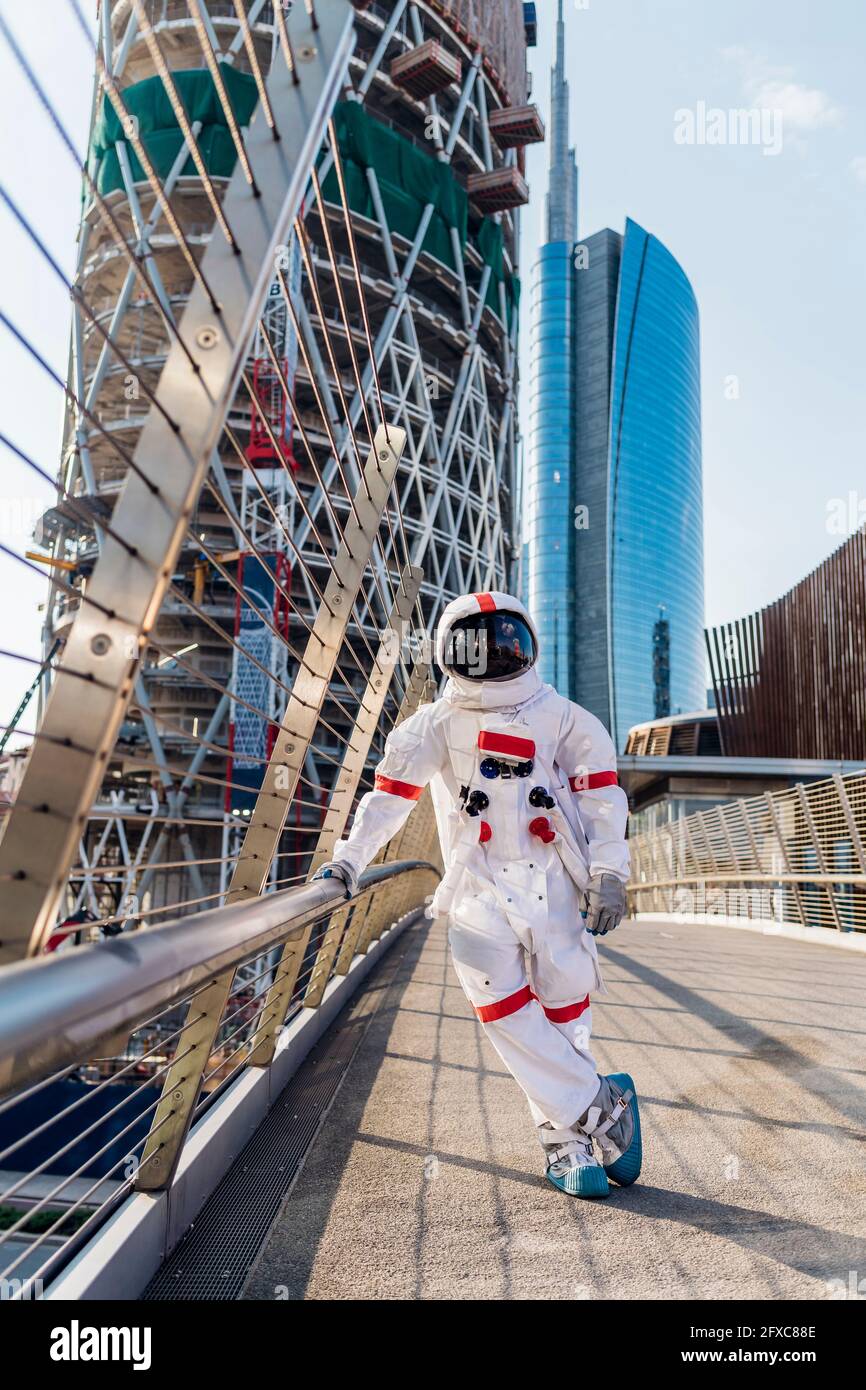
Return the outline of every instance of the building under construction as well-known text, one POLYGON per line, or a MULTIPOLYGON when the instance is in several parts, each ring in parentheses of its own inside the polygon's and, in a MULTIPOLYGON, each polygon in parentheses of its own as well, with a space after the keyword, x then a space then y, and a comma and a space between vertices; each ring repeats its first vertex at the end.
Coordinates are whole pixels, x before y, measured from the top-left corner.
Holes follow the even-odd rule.
MULTIPOLYGON (((411 625, 419 641, 454 594, 506 585, 514 552, 519 214, 527 199, 523 147, 545 136, 538 113, 527 99, 525 7, 516 0, 403 0, 387 3, 355 4, 355 49, 294 231, 275 259, 273 284, 248 359, 137 675, 128 711, 85 831, 60 919, 96 919, 110 929, 158 918, 162 907, 219 902, 310 629, 379 417, 403 428, 407 438, 368 589, 355 604, 339 675, 304 768, 270 882, 287 883, 303 876, 364 683, 360 659, 388 624, 401 556, 424 571, 411 625)), ((59 503, 44 517, 39 538, 54 575, 43 636, 46 656, 63 639, 87 584, 167 357, 171 323, 179 321, 211 236, 233 234, 222 222, 222 200, 254 109, 264 118, 271 62, 303 63, 315 55, 286 51, 285 8, 253 0, 101 0, 93 114, 75 283, 87 292, 74 306, 59 503)), ((410 665, 404 645, 399 657, 404 690, 410 665)), ((398 715, 400 683, 388 698, 398 715)))

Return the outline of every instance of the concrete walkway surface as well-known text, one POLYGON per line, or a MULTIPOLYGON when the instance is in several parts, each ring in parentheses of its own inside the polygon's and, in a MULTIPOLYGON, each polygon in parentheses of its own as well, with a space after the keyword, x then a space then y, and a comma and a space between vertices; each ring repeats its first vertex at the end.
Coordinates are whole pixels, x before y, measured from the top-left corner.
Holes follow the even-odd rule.
POLYGON ((639 1184, 593 1204, 561 1195, 543 1180, 539 1149, 522 1094, 487 1043, 450 967, 445 932, 423 921, 403 938, 366 986, 374 1015, 344 1082, 246 1287, 249 1299, 824 1299, 866 1269, 866 957, 720 927, 628 922, 601 945, 609 996, 593 1002, 594 1048, 600 1071, 629 1070, 637 1083, 645 1134, 645 1167, 639 1184))

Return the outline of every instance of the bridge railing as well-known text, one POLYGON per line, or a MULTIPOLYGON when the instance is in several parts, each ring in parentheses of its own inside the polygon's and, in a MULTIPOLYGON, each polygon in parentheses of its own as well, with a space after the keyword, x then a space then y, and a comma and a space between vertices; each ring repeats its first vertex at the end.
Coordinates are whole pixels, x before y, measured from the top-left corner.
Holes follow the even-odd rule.
POLYGON ((632 876, 629 886, 630 911, 635 915, 654 913, 672 916, 745 919, 846 932, 866 932, 866 775, 864 771, 713 806, 631 840, 632 876))
POLYGON ((191 1127, 248 1067, 267 1067, 280 1049, 280 1033, 310 1002, 309 984, 328 934, 337 938, 316 1008, 333 982, 388 929, 422 905, 438 879, 438 871, 417 859, 376 864, 363 875, 358 895, 346 904, 338 881, 319 880, 58 954, 25 960, 0 971, 0 1283, 23 1297, 32 1296, 84 1246, 120 1203, 134 1191, 158 1192, 170 1185, 191 1127), (287 1013, 271 1019, 274 982, 286 944, 307 942, 292 990, 287 1013), (217 1027, 207 1025, 209 1008, 222 999, 222 983, 228 973, 233 981, 217 1027), (273 1035, 274 1048, 261 1047, 273 1035))

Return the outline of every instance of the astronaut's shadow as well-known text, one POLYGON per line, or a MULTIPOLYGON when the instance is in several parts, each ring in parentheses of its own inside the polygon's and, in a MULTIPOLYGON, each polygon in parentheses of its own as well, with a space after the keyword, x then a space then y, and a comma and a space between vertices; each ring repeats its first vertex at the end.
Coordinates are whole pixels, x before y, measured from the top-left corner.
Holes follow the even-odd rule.
POLYGON ((783 1216, 691 1194, 681 1190, 656 1187, 640 1181, 633 1188, 612 1189, 605 1207, 615 1205, 645 1219, 657 1219, 724 1239, 759 1257, 768 1259, 805 1275, 829 1280, 845 1276, 849 1269, 862 1270, 866 1264, 866 1237, 835 1231, 783 1216))
POLYGON ((770 1061, 780 1073, 794 1077, 797 1084, 823 1105, 827 1104, 854 1124, 861 1133, 866 1117, 866 1099, 863 1088, 831 1068, 814 1064, 811 1058, 775 1035, 681 982, 605 943, 602 960, 611 962, 650 988, 669 999, 682 1010, 699 1018, 720 1033, 728 1043, 733 1039, 746 1051, 770 1061))
MULTIPOLYGON (((602 1218, 631 1214, 640 1218, 667 1222, 723 1239, 751 1253, 811 1277, 827 1279, 843 1277, 849 1269, 861 1270, 866 1266, 866 1238, 833 1231, 798 1220, 700 1196, 680 1190, 657 1187, 642 1181, 630 1188, 612 1187, 607 1202, 591 1207, 602 1218)), ((490 1161, 450 1153, 437 1149, 437 1161, 446 1166, 455 1166, 503 1184, 520 1184, 542 1192, 546 1199, 553 1197, 541 1176, 490 1161)), ((360 1132, 355 1136, 359 1142, 396 1150, 422 1159, 426 1147, 360 1132)), ((505 1230, 511 1227, 506 1191, 498 1189, 505 1230)), ((573 1237, 575 1254, 580 1252, 586 1234, 576 1225, 573 1237)), ((558 1238, 564 1250, 571 1244, 567 1226, 561 1226, 558 1238)), ((426 1231, 419 1222, 417 1256, 420 1263, 426 1231)), ((568 1207, 576 1216, 589 1208, 583 1203, 569 1202, 568 1207)), ((422 1297, 420 1282, 415 1297, 422 1297)))

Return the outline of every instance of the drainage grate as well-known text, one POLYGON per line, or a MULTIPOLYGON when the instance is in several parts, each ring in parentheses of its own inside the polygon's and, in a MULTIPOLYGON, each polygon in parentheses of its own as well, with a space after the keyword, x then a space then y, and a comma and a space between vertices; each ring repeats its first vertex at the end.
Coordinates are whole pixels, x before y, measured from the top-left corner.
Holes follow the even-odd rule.
POLYGON ((144 1301, 233 1300, 240 1298, 247 1275, 269 1233, 304 1158, 399 965, 402 952, 397 949, 386 957, 298 1069, 260 1126, 203 1207, 192 1226, 141 1295, 144 1301), (370 985, 382 991, 374 1005, 370 985))

